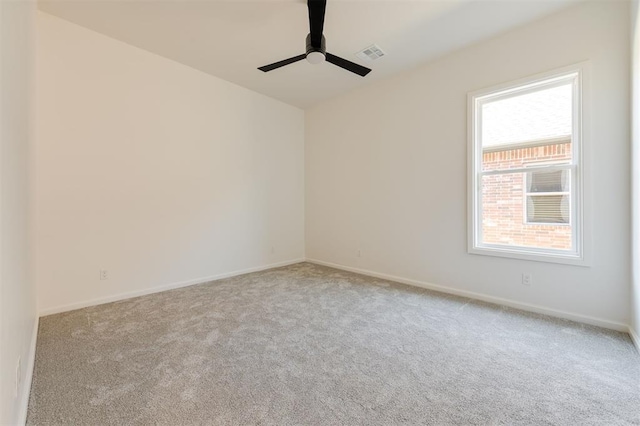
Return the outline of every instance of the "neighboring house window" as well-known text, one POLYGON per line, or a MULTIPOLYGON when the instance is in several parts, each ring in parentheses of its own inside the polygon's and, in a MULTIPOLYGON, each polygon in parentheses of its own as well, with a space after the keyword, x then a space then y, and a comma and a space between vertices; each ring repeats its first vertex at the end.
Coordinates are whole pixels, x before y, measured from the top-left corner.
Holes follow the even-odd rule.
POLYGON ((582 71, 579 67, 572 69, 469 94, 470 133, 470 172, 469 249, 471 253, 581 264, 583 257, 581 179, 582 175, 581 154, 581 85, 582 71))
POLYGON ((551 225, 560 224, 570 224, 570 206, 571 202, 570 191, 570 173, 566 170, 535 170, 525 174, 525 199, 524 203, 525 211, 525 223, 530 224, 547 224, 551 225))

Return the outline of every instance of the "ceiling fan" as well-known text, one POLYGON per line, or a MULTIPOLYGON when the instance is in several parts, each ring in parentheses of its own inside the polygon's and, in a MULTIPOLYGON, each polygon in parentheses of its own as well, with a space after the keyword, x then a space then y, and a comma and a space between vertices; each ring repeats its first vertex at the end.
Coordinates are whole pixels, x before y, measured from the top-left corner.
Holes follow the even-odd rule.
POLYGON ((267 65, 257 68, 265 73, 273 70, 299 61, 305 59, 312 64, 318 64, 325 61, 344 69, 364 77, 372 70, 370 69, 326 52, 325 39, 323 33, 323 29, 326 6, 326 0, 307 0, 309 15, 309 20, 310 32, 306 38, 306 53, 267 65))

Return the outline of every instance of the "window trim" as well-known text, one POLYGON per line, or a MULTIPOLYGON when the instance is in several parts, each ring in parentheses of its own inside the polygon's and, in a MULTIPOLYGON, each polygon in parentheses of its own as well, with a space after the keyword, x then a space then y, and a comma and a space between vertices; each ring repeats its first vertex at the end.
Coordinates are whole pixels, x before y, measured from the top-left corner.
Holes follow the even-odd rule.
POLYGON ((567 264, 588 267, 590 262, 588 246, 585 242, 588 219, 587 202, 585 198, 585 187, 588 183, 585 178, 585 152, 587 145, 587 136, 583 128, 588 111, 587 93, 584 89, 589 73, 588 61, 562 68, 471 92, 467 94, 468 106, 467 116, 468 162, 468 254, 474 254, 504 257, 525 260, 567 264), (482 227, 479 223, 480 213, 478 209, 480 186, 480 178, 482 151, 476 138, 480 130, 478 108, 479 100, 507 98, 516 95, 539 90, 545 87, 552 87, 571 78, 574 83, 573 88, 572 161, 568 165, 571 170, 571 182, 575 186, 571 194, 571 201, 576 211, 572 214, 574 231, 573 236, 575 250, 571 252, 560 250, 501 245, 480 244, 482 227))

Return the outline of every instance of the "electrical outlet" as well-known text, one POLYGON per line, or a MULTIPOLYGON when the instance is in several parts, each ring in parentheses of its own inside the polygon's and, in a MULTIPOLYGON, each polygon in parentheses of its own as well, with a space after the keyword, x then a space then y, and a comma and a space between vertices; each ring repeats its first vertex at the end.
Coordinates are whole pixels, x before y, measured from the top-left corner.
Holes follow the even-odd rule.
POLYGON ((99 279, 102 280, 107 280, 108 278, 108 271, 106 270, 100 270, 99 273, 99 279))
POLYGON ((357 252, 357 257, 362 257, 362 253, 360 249, 358 249, 357 252))
POLYGON ((528 273, 523 273, 522 276, 522 284, 526 286, 531 286, 532 282, 532 275, 528 273))
POLYGON ((14 397, 17 397, 18 395, 21 382, 21 375, 22 377, 21 368, 21 357, 19 357, 17 362, 15 374, 15 382, 14 397))
POLYGON ((275 247, 272 246, 271 249, 271 254, 275 254, 275 247))

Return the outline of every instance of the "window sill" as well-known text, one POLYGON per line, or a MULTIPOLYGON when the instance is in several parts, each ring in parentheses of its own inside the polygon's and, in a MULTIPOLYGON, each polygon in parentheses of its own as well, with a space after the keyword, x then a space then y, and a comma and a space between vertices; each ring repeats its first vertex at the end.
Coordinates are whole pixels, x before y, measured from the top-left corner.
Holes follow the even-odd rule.
POLYGON ((468 248, 468 254, 481 255, 509 258, 530 261, 562 264, 585 267, 590 266, 583 256, 572 254, 560 254, 539 252, 534 250, 521 249, 503 248, 499 246, 478 246, 468 248))

